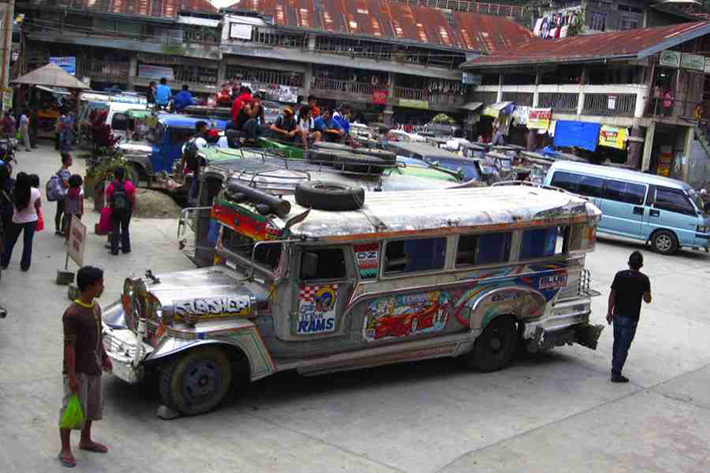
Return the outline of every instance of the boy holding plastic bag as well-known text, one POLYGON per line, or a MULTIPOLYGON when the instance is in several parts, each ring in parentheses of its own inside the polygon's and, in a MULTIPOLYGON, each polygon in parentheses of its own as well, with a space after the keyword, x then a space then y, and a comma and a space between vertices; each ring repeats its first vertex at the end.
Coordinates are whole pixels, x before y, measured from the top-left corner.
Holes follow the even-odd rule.
POLYGON ((76 466, 76 461, 71 450, 70 438, 71 430, 81 430, 79 448, 90 452, 108 453, 107 447, 91 439, 92 422, 102 418, 103 409, 102 370, 108 372, 112 370, 111 362, 105 352, 102 340, 101 309, 95 299, 101 296, 104 290, 103 271, 97 267, 83 266, 77 273, 77 284, 81 295, 69 307, 63 315, 64 337, 64 396, 60 413, 60 433, 62 448, 58 457, 63 466, 70 467, 76 466), (82 416, 78 416, 76 410, 76 397, 80 403, 82 416))

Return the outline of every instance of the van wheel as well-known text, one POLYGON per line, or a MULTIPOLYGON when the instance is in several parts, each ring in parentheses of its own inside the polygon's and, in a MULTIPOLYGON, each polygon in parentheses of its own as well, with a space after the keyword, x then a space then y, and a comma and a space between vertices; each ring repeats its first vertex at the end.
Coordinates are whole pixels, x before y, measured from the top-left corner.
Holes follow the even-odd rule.
POLYGON ((669 255, 674 253, 677 251, 678 245, 677 239, 675 235, 671 232, 666 230, 659 230, 653 234, 651 241, 653 249, 657 252, 663 254, 669 255))
POLYGON ((195 348, 180 356, 175 357, 169 364, 162 369, 160 377, 160 392, 163 403, 167 406, 178 411, 184 415, 197 415, 210 411, 219 405, 229 390, 233 374, 229 359, 225 351, 220 348, 212 346, 195 348))
POLYGON ((471 367, 483 372, 493 372, 504 368, 510 363, 516 351, 519 333, 516 326, 515 320, 509 316, 499 316, 488 324, 481 335, 476 339, 473 350, 467 354, 467 364, 471 367))
POLYGON ((305 181, 298 184, 295 191, 295 200, 301 206, 320 210, 343 211, 360 209, 364 203, 364 190, 360 187, 351 186, 335 182, 323 181, 305 181))

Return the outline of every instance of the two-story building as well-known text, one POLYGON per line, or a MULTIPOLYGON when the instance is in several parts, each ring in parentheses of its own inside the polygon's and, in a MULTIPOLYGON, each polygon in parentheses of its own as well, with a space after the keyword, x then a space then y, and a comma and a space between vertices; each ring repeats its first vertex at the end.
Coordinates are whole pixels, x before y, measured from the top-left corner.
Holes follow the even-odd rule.
POLYGON ((100 89, 115 85, 127 90, 145 90, 150 81, 166 77, 173 89, 187 83, 194 93, 213 95, 227 80, 246 82, 270 92, 269 96, 291 102, 312 94, 328 106, 347 101, 363 111, 387 120, 426 122, 435 113, 446 112, 460 118, 464 116, 468 86, 462 82, 461 64, 482 54, 496 53, 531 39, 532 33, 505 15, 520 11, 498 7, 497 15, 438 9, 395 1, 355 0, 306 0, 296 3, 286 0, 243 0, 220 12, 206 0, 110 0, 98 2, 87 0, 20 0, 16 8, 26 16, 23 24, 24 48, 22 73, 48 63, 51 57, 76 57, 77 77, 89 79, 93 88, 100 89))
POLYGON ((479 133, 489 135, 494 121, 510 124, 509 139, 534 148, 542 147, 540 137, 547 137, 560 147, 573 148, 599 162, 608 160, 641 170, 691 180, 695 164, 707 165, 706 130, 699 124, 698 115, 705 107, 706 72, 710 73, 710 63, 705 56, 710 49, 710 22, 695 22, 661 27, 579 36, 553 40, 537 39, 501 53, 476 58, 461 66, 464 71, 480 76, 481 84, 470 95, 470 100, 484 104, 479 124, 479 133), (497 117, 495 110, 514 102, 517 108, 512 117, 497 117))

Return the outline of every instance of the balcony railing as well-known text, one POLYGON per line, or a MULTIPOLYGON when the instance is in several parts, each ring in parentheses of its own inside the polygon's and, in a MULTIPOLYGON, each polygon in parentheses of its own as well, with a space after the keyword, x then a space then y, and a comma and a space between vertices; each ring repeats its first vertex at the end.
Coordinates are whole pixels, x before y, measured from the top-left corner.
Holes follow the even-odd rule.
POLYGON ((688 119, 695 119, 695 107, 700 104, 701 109, 700 111, 701 115, 707 116, 706 112, 707 104, 700 101, 685 101, 674 99, 667 99, 660 97, 649 97, 646 109, 646 115, 654 117, 678 117, 688 119))
POLYGON ((551 108, 556 111, 561 112, 576 112, 578 106, 579 94, 575 93, 550 93, 542 92, 539 93, 538 106, 540 108, 551 108))
POLYGON ((227 80, 236 80, 242 82, 252 82, 266 84, 273 84, 290 86, 295 87, 302 87, 304 83, 304 74, 295 72, 286 72, 252 68, 237 66, 227 66, 226 73, 227 80))
POLYGON ((616 116, 633 116, 635 111, 637 96, 636 94, 622 94, 600 93, 586 93, 584 97, 584 104, 583 113, 591 115, 616 116))
POLYGON ((503 92, 502 99, 504 101, 509 101, 513 102, 518 106, 529 106, 529 107, 533 105, 533 99, 534 95, 533 93, 519 92, 503 92))
POLYGON ((312 87, 313 89, 321 91, 329 91, 337 93, 342 93, 371 96, 375 91, 382 90, 383 86, 374 86, 369 83, 321 78, 313 78, 312 87))
POLYGON ((174 80, 175 82, 197 84, 201 85, 216 86, 217 84, 218 69, 207 68, 196 66, 177 66, 173 68, 174 80))
POLYGON ((77 77, 97 77, 123 79, 127 78, 129 70, 129 63, 125 62, 99 61, 81 60, 77 62, 77 77))
POLYGON ((425 101, 429 98, 427 90, 422 89, 411 88, 401 87, 395 87, 394 91, 394 95, 396 99, 417 100, 421 100, 425 101))
POLYGON ((483 103, 485 105, 491 105, 497 103, 497 92, 491 91, 476 91, 471 94, 471 101, 483 103))

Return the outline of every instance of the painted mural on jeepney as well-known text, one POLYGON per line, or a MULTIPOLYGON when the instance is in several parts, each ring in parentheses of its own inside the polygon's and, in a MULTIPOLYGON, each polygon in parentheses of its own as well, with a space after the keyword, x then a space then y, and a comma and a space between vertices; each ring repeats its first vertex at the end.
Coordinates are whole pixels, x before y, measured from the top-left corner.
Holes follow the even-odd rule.
POLYGON ((185 320, 196 317, 203 318, 212 318, 234 316, 242 316, 251 314, 251 301, 249 296, 221 296, 179 300, 173 302, 175 318, 185 320))
POLYGON ((426 293, 397 295, 377 299, 369 303, 366 309, 363 333, 365 340, 370 342, 426 333, 442 331, 447 324, 450 312, 449 300, 446 292, 440 291, 435 291, 426 293))
POLYGON ((353 251, 355 256, 355 260, 361 279, 372 279, 377 277, 379 265, 379 243, 371 243, 369 244, 359 244, 353 245, 353 251))
POLYGON ((336 320, 337 284, 328 284, 326 285, 302 285, 299 289, 299 307, 296 334, 318 334, 332 332, 336 329, 336 320))

